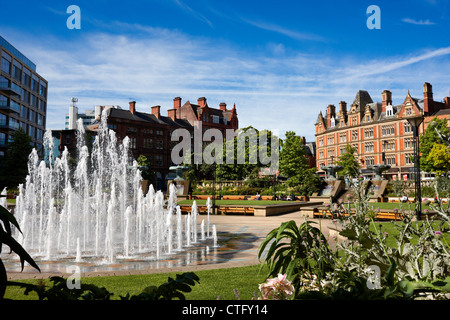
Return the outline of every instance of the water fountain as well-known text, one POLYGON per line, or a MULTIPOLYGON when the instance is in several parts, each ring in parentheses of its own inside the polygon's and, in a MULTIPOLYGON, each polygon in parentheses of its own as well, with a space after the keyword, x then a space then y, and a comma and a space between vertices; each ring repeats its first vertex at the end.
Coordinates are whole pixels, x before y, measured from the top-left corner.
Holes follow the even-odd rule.
MULTIPOLYGON (((78 123, 76 165, 65 148, 61 157, 53 158, 50 152, 47 159, 40 161, 36 149, 30 154, 28 166, 29 172, 25 184, 19 186, 19 195, 16 202, 15 215, 23 233, 16 233, 15 237, 34 258, 49 261, 62 260, 78 262, 89 261, 99 264, 112 264, 124 259, 131 259, 138 256, 142 259, 155 260, 183 250, 197 242, 197 212, 195 208, 186 217, 185 227, 177 203, 176 188, 171 186, 167 203, 165 203, 163 192, 155 191, 151 185, 148 193, 144 195, 141 186, 142 177, 137 163, 129 155, 129 138, 119 142, 114 131, 108 129, 106 123, 106 114, 104 114, 90 153, 84 141, 85 134, 81 121, 78 123)), ((49 130, 44 135, 44 147, 51 151, 54 143, 49 130)))

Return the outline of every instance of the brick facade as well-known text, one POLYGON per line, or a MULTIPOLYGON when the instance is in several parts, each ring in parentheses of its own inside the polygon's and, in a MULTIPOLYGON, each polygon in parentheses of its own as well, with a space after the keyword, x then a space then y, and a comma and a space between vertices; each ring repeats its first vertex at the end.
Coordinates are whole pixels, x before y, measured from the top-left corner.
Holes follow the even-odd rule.
POLYGON ((420 115, 424 116, 424 120, 419 129, 419 133, 423 132, 434 117, 447 119, 450 127, 450 97, 445 97, 442 103, 434 100, 431 84, 425 83, 423 87, 423 98, 419 99, 411 96, 408 92, 402 104, 392 106, 392 94, 388 89, 382 92, 382 102, 374 102, 367 91, 359 90, 356 95, 354 100, 347 110, 347 102, 340 101, 338 113, 334 105, 329 105, 325 115, 320 112, 315 125, 316 147, 316 165, 319 171, 323 174, 321 167, 336 162, 348 143, 357 149, 356 155, 361 165, 363 174, 369 176, 373 174, 366 168, 371 165, 383 163, 383 151, 385 156, 385 162, 392 167, 384 175, 397 179, 409 178, 414 165, 411 160, 413 153, 413 133, 406 118, 420 115))
MULTIPOLYGON (((150 170, 156 173, 158 188, 164 187, 166 175, 170 172, 169 167, 173 164, 171 160, 171 151, 174 142, 171 142, 171 135, 172 131, 179 128, 183 128, 189 130, 193 135, 194 127, 194 123, 197 121, 201 122, 203 130, 213 128, 221 130, 224 134, 226 129, 238 130, 238 119, 235 105, 232 109, 227 109, 225 103, 221 103, 218 108, 213 108, 209 107, 204 97, 198 99, 197 104, 192 104, 188 101, 182 105, 180 97, 176 97, 173 101, 173 108, 168 110, 167 116, 161 115, 161 106, 152 106, 148 112, 141 112, 137 110, 135 101, 130 102, 128 110, 117 108, 111 108, 107 109, 107 123, 108 127, 116 132, 119 139, 129 136, 130 142, 130 148, 133 156, 136 160, 140 155, 145 155, 151 164, 150 170)), ((88 130, 95 131, 98 127, 98 122, 88 126, 88 130)))

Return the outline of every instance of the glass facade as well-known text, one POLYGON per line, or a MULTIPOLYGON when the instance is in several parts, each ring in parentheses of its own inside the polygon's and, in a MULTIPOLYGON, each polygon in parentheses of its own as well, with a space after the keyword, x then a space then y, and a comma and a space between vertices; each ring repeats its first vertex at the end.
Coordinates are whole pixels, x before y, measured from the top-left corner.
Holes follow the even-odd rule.
POLYGON ((47 81, 36 72, 36 65, 32 62, 6 40, 0 36, 0 55, 1 59, 0 74, 0 160, 4 156, 6 149, 5 150, 6 142, 10 140, 13 134, 16 130, 23 129, 32 139, 32 144, 38 151, 42 148, 43 140, 43 135, 45 131, 47 102, 47 81))

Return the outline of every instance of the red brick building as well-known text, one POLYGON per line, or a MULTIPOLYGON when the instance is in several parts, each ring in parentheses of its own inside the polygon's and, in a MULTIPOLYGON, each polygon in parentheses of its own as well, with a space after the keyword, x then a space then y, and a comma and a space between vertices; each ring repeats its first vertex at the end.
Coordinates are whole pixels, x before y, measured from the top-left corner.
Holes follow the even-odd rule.
MULTIPOLYGON (((193 137, 194 123, 197 121, 201 122, 203 130, 214 128, 221 130, 224 134, 226 129, 238 130, 238 119, 235 105, 232 109, 227 109, 226 103, 220 103, 219 108, 213 108, 209 107, 204 97, 198 99, 197 104, 193 104, 188 101, 182 105, 180 97, 176 97, 173 101, 173 108, 169 109, 167 117, 162 115, 160 106, 152 106, 148 112, 143 112, 137 111, 135 101, 130 102, 128 110, 117 108, 111 108, 107 109, 107 121, 108 127, 116 132, 119 139, 129 136, 130 142, 130 149, 135 159, 142 155, 146 156, 151 165, 150 170, 155 172, 158 183, 158 188, 164 187, 165 183, 166 177, 169 172, 169 167, 173 165, 171 158, 171 153, 174 142, 171 142, 171 134, 173 130, 181 128, 188 129, 193 137)), ((98 122, 88 127, 88 130, 95 131, 98 126, 98 122)))
POLYGON ((316 165, 319 171, 322 166, 329 165, 338 160, 339 156, 344 152, 347 144, 352 145, 357 151, 356 155, 360 162, 363 175, 371 176, 372 172, 367 170, 367 166, 384 163, 381 155, 385 154, 385 162, 392 167, 384 175, 394 179, 402 179, 409 178, 414 165, 411 159, 414 150, 413 139, 413 132, 406 118, 422 115, 425 119, 418 129, 421 134, 434 117, 447 118, 450 127, 450 97, 445 97, 442 102, 434 101, 431 83, 425 83, 423 87, 423 98, 411 97, 409 90, 402 104, 392 106, 392 93, 386 90, 381 93, 382 102, 374 102, 367 91, 359 90, 356 95, 354 100, 348 108, 346 101, 340 101, 338 111, 334 105, 329 105, 324 116, 321 111, 315 124, 316 146, 316 165))

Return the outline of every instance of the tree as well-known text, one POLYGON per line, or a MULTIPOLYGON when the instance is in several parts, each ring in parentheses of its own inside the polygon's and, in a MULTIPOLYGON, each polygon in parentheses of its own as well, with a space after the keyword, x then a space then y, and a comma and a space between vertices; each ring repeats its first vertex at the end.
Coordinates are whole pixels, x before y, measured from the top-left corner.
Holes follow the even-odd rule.
POLYGON ((307 160, 305 145, 302 138, 298 136, 292 131, 287 131, 285 140, 281 143, 281 148, 279 165, 280 173, 288 178, 288 186, 295 187, 297 192, 303 195, 308 195, 318 190, 320 183, 320 178, 315 174, 316 168, 310 168, 308 164, 308 158, 307 160))
POLYGON ((355 156, 356 148, 354 148, 349 144, 347 144, 345 148, 345 152, 339 157, 339 161, 336 164, 343 167, 342 172, 345 176, 356 177, 359 175, 360 165, 357 160, 355 156))
POLYGON ((19 184, 24 183, 28 172, 28 158, 33 149, 31 137, 29 136, 20 128, 19 130, 15 131, 7 145, 7 148, 1 172, 1 184, 3 187, 16 188, 19 184))
MULTIPOLYGON (((419 138, 420 146, 420 151, 421 155, 420 159, 421 169, 427 172, 434 172, 437 170, 441 170, 442 167, 436 167, 434 162, 435 156, 429 157, 431 151, 436 144, 444 145, 441 136, 449 136, 449 131, 447 128, 447 120, 435 117, 428 126, 424 132, 419 138)), ((442 148, 438 149, 435 149, 435 152, 442 151, 442 148)))
POLYGON ((433 166, 434 170, 433 170, 436 174, 441 175, 450 172, 450 149, 446 145, 435 143, 433 147, 428 154, 426 162, 433 166))

